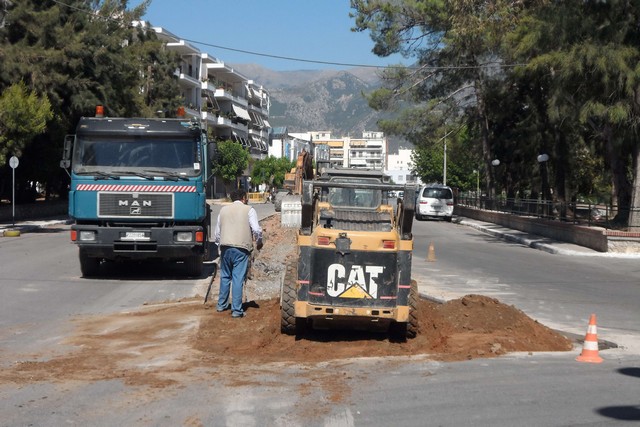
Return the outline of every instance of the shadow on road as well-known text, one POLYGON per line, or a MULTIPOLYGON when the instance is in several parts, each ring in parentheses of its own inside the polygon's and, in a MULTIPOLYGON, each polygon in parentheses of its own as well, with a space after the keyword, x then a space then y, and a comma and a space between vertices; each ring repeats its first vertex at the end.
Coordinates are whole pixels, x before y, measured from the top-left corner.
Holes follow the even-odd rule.
POLYGON ((200 276, 195 277, 189 276, 185 273, 185 267, 182 262, 143 261, 137 262, 125 262, 103 261, 100 265, 98 275, 84 278, 88 280, 132 280, 143 281, 168 280, 185 281, 192 282, 195 280, 208 278, 213 272, 215 267, 213 264, 206 263, 200 276))

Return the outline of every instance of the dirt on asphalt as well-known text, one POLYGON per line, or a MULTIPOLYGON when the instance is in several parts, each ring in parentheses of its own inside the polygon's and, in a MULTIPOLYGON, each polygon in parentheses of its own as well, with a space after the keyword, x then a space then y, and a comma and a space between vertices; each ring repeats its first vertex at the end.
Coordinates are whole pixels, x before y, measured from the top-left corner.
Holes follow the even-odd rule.
MULTIPOLYGON (((385 333, 349 331, 311 331, 301 338, 280 334, 280 310, 277 296, 285 259, 295 255, 295 230, 279 228, 279 214, 262 222, 267 237, 265 247, 256 257, 253 266, 253 278, 247 285, 246 318, 232 319, 229 312, 216 313, 214 303, 203 304, 203 297, 147 305, 134 312, 74 318, 75 332, 54 348, 44 349, 38 354, 12 356, 16 363, 0 368, 0 381, 21 384, 37 382, 90 381, 119 379, 127 384, 160 387, 180 384, 197 377, 202 369, 210 369, 222 376, 226 366, 249 371, 273 362, 310 366, 327 361, 366 357, 423 355, 427 358, 446 362, 499 356, 511 352, 565 351, 572 350, 572 341, 532 319, 516 308, 482 295, 470 295, 442 304, 420 299, 418 309, 419 328, 417 337, 403 342, 392 342, 385 333)), ((217 278, 212 288, 217 292, 217 278)))

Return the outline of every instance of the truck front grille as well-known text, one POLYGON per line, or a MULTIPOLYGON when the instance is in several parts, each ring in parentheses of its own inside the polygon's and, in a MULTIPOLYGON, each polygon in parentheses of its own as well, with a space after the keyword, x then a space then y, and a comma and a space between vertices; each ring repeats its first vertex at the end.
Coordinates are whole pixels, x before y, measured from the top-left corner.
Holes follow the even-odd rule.
POLYGON ((174 217, 174 193, 146 193, 102 192, 98 192, 98 217, 103 218, 107 217, 112 218, 165 218, 169 219, 174 217))

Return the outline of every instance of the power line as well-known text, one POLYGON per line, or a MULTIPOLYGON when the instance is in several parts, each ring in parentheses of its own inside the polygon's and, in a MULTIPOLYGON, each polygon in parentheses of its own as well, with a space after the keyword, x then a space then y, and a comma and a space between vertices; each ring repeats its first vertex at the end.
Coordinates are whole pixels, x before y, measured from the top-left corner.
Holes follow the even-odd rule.
POLYGON ((395 68, 424 69, 437 71, 438 70, 467 69, 471 69, 482 68, 490 64, 494 64, 499 67, 512 67, 521 66, 527 64, 499 64, 495 62, 492 62, 480 65, 458 66, 396 66, 390 65, 384 66, 367 64, 347 63, 315 60, 291 57, 257 52, 222 46, 200 41, 187 39, 180 39, 188 42, 214 48, 232 51, 252 55, 285 60, 326 65, 346 66, 350 67, 373 68, 393 69, 395 68))
MULTIPOLYGON (((194 44, 251 55, 276 59, 298 62, 349 67, 388 69, 419 69, 437 71, 455 70, 474 69, 483 68, 490 65, 501 68, 511 68, 519 66, 524 66, 527 64, 502 64, 495 62, 490 62, 485 64, 473 65, 443 66, 398 66, 390 65, 384 66, 367 64, 347 63, 331 61, 325 61, 270 54, 235 48, 223 46, 196 40, 181 38, 181 40, 194 44)), ((90 11, 74 6, 65 3, 59 0, 51 0, 55 3, 97 17, 122 24, 122 21, 114 18, 96 15, 90 11)))

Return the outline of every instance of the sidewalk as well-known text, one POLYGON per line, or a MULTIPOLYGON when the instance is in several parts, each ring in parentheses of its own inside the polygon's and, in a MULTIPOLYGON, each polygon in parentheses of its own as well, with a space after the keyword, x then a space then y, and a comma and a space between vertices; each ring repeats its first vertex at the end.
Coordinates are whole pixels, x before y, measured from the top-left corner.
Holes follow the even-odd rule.
POLYGON ((516 230, 507 228, 497 224, 484 222, 477 220, 464 217, 454 217, 454 222, 465 226, 471 227, 488 234, 509 241, 519 243, 526 246, 553 254, 557 254, 573 256, 607 257, 612 258, 623 258, 640 259, 640 253, 617 253, 609 252, 605 253, 581 246, 575 244, 558 241, 545 237, 516 230))
POLYGON ((6 223, 0 223, 0 238, 3 237, 5 231, 18 231, 21 233, 25 233, 33 231, 42 228, 53 225, 64 224, 70 224, 71 222, 70 218, 60 217, 49 218, 40 220, 20 221, 16 221, 15 227, 12 222, 6 223))

